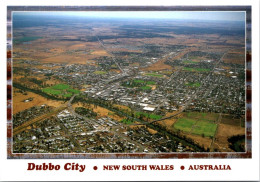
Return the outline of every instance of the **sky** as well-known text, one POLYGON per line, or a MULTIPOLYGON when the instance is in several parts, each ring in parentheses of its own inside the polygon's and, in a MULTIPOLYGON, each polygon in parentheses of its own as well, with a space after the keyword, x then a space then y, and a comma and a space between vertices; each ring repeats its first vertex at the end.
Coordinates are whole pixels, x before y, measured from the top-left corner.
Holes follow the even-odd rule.
POLYGON ((82 12, 76 11, 72 12, 66 12, 62 11, 64 12, 16 12, 17 14, 38 15, 47 15, 58 16, 56 15, 71 16, 87 17, 98 18, 142 18, 163 19, 180 19, 213 20, 217 20, 238 21, 244 21, 245 19, 245 13, 243 12, 234 12, 236 11, 230 12, 224 11, 220 12, 208 11, 92 11, 86 12, 80 11, 82 12))

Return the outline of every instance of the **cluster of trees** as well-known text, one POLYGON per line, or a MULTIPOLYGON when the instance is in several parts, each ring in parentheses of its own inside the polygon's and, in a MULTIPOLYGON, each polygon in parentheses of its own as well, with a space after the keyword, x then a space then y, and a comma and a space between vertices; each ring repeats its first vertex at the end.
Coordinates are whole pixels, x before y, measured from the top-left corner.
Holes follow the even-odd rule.
POLYGON ((96 117, 97 115, 97 113, 90 109, 89 109, 82 107, 76 107, 75 110, 75 112, 83 116, 90 117, 96 117))
POLYGON ((63 97, 59 97, 52 95, 50 95, 46 93, 39 89, 30 88, 18 83, 14 82, 13 85, 13 87, 15 87, 19 89, 35 93, 44 97, 48 99, 55 100, 60 100, 65 101, 70 99, 68 98, 63 97))
POLYGON ((236 152, 245 152, 245 135, 236 135, 234 136, 233 136, 229 138, 228 139, 229 144, 230 142, 229 147, 236 152))

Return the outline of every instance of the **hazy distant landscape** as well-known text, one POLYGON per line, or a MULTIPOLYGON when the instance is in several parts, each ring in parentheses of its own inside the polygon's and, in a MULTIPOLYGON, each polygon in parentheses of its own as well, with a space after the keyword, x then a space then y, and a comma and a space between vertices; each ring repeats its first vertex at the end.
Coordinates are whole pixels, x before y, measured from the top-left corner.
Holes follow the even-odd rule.
POLYGON ((54 13, 50 14, 13 13, 13 153, 160 153, 183 152, 245 152, 245 20, 213 19, 192 19, 192 12, 190 13, 191 19, 150 18, 120 17, 105 16, 101 17, 54 13))

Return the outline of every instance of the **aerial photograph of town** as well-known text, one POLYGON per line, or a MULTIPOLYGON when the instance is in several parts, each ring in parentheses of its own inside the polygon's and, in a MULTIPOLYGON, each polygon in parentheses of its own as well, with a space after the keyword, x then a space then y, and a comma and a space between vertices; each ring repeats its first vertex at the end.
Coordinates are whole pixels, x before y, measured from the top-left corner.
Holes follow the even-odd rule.
POLYGON ((12 13, 12 84, 13 88, 12 93, 12 153, 174 153, 197 152, 246 152, 245 123, 245 16, 245 12, 183 11, 70 11, 53 11, 49 12, 41 11, 21 11, 12 13))

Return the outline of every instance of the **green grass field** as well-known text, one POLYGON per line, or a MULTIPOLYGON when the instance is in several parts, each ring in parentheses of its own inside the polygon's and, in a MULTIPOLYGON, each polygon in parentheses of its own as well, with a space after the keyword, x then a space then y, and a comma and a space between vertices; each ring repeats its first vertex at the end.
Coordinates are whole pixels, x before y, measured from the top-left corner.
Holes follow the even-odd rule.
POLYGON ((134 122, 128 119, 122 119, 121 122, 125 124, 132 124, 134 122))
POLYGON ((193 68, 197 71, 202 72, 206 72, 210 71, 210 69, 200 68, 193 68))
POLYGON ((65 97, 70 97, 74 94, 77 94, 81 92, 78 90, 76 90, 69 87, 71 86, 64 84, 56 84, 58 85, 54 85, 54 86, 42 89, 42 91, 48 94, 53 95, 65 97))
POLYGON ((185 132, 190 132, 192 127, 196 122, 196 121, 191 119, 185 118, 182 118, 178 119, 178 121, 174 124, 174 128, 177 129, 178 129, 185 132))
POLYGON ((153 81, 147 81, 147 83, 145 84, 150 85, 155 85, 157 83, 153 81))
POLYGON ((152 88, 148 86, 141 86, 143 87, 139 87, 143 90, 150 90, 152 88))
POLYGON ((135 78, 134 82, 137 83, 145 83, 145 81, 143 80, 136 80, 135 78))
POLYGON ((71 86, 64 84, 58 84, 53 86, 50 88, 57 90, 62 90, 67 89, 71 86))
POLYGON ((33 41, 39 39, 43 38, 42 37, 38 37, 34 36, 36 37, 24 37, 16 39, 14 39, 14 43, 18 43, 27 42, 33 41))
POLYGON ((43 91, 44 92, 48 94, 55 95, 60 95, 62 92, 59 90, 55 90, 51 88, 44 88, 43 91))
POLYGON ((72 93, 68 93, 63 95, 65 97, 71 97, 72 95, 72 93))
POLYGON ((146 73, 145 75, 149 76, 158 77, 163 77, 163 75, 162 74, 152 73, 146 73))
POLYGON ((108 72, 102 71, 95 71, 94 74, 102 75, 107 73, 108 72))
POLYGON ((153 119, 155 120, 160 119, 163 117, 160 115, 150 114, 143 112, 135 112, 135 117, 140 117, 141 113, 144 117, 148 118, 153 119))
POLYGON ((149 117, 151 119, 158 120, 156 119, 161 119, 162 117, 163 116, 152 114, 150 114, 149 117))
POLYGON ((195 64, 196 62, 188 60, 184 60, 183 63, 186 64, 195 64))
POLYGON ((126 81, 122 83, 122 86, 130 88, 134 88, 135 87, 139 89, 139 91, 148 91, 152 89, 153 88, 148 85, 154 85, 157 83, 154 81, 150 81, 138 79, 133 79, 135 80, 126 81))
POLYGON ((205 134, 203 135, 209 137, 214 136, 217 126, 218 125, 210 122, 200 121, 198 121, 194 127, 193 125, 193 128, 192 133, 195 134, 200 135, 205 134))
POLYGON ((208 121, 213 122, 217 121, 217 120, 219 116, 219 114, 217 113, 209 113, 193 112, 189 112, 185 114, 187 115, 187 117, 191 119, 194 119, 204 121, 208 121))
POLYGON ((218 117, 218 114, 214 113, 204 113, 194 112, 190 112, 186 114, 186 117, 181 118, 177 120, 177 121, 173 126, 174 129, 176 129, 180 130, 184 132, 191 132, 192 134, 199 135, 203 135, 206 137, 210 137, 214 136, 215 133, 218 125, 213 122, 216 121, 218 117))
POLYGON ((198 82, 194 82, 196 83, 187 83, 186 86, 196 87, 200 87, 201 84, 198 82))
POLYGON ((68 90, 67 88, 67 91, 75 94, 79 94, 80 92, 81 91, 77 90, 69 88, 68 90))

